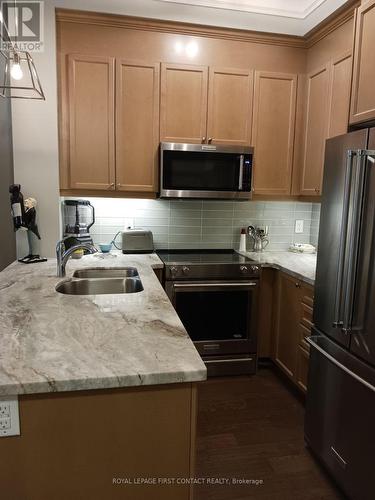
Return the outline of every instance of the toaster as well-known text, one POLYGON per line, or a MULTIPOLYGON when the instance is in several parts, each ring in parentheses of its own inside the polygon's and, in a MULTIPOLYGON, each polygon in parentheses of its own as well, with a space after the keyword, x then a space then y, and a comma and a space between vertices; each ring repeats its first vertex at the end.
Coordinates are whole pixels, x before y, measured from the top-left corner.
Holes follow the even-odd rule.
POLYGON ((153 253, 154 251, 153 236, 152 232, 148 230, 138 229, 128 229, 122 233, 122 243, 121 247, 124 254, 142 253, 153 253))

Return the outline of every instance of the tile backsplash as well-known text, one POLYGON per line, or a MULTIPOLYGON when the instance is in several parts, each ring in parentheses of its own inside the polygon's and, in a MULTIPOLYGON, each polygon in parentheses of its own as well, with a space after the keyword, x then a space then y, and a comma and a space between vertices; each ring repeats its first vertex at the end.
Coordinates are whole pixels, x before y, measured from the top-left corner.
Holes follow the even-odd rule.
MULTIPOLYGON (((118 231, 124 230, 127 224, 133 223, 135 227, 139 227, 153 231, 155 248, 238 248, 241 228, 250 225, 268 225, 270 243, 266 249, 271 251, 286 250, 292 242, 311 243, 316 245, 319 224, 320 204, 288 201, 283 202, 261 201, 238 202, 234 201, 182 200, 181 201, 110 198, 84 198, 89 200, 95 208, 96 221, 91 230, 94 243, 108 243, 118 231), (304 232, 297 235, 294 231, 296 219, 304 220, 304 232)), ((248 237, 248 248, 251 249, 251 242, 248 237)))

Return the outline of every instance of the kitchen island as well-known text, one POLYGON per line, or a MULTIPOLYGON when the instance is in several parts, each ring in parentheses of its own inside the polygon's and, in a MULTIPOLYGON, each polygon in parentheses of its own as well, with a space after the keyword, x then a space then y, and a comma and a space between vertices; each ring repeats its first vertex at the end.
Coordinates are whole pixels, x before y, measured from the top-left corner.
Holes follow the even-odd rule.
POLYGON ((173 482, 161 484, 164 478, 190 477, 193 473, 196 407, 196 382, 206 379, 206 369, 152 269, 163 265, 155 254, 104 257, 98 254, 78 260, 70 260, 67 265, 67 278, 56 278, 56 262, 52 259, 46 263, 29 265, 13 263, 0 273, 0 393, 4 398, 19 394, 20 435, 0 438, 0 454, 7 458, 0 472, 0 485, 5 498, 36 500, 77 498, 104 499, 188 499, 191 492, 190 485, 173 482), (55 287, 63 279, 68 279, 77 268, 137 267, 144 290, 138 293, 97 295, 66 295, 56 292, 55 287))

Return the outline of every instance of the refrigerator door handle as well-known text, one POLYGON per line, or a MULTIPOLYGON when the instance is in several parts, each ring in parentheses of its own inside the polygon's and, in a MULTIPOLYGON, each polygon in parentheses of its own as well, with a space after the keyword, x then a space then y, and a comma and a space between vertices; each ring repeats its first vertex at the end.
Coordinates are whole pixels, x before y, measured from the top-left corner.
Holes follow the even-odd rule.
POLYGON ((357 153, 359 160, 357 171, 356 170, 354 207, 350 233, 350 247, 348 259, 348 273, 347 286, 345 292, 345 300, 344 319, 342 329, 343 333, 361 333, 361 324, 356 328, 353 324, 356 279, 360 240, 362 228, 362 219, 365 191, 369 162, 374 166, 375 151, 371 150, 359 150, 357 153))
POLYGON ((342 329, 342 333, 351 333, 352 329, 352 324, 354 301, 355 283, 355 279, 357 268, 359 245, 361 230, 362 209, 363 205, 364 190, 366 174, 367 156, 365 151, 358 150, 356 168, 354 172, 355 181, 354 181, 353 204, 353 210, 350 219, 349 244, 347 263, 347 277, 344 295, 344 313, 342 329))
POLYGON ((341 316, 342 302, 342 291, 344 279, 345 257, 345 250, 347 239, 347 229, 349 217, 350 197, 352 181, 352 170, 354 157, 357 155, 357 151, 349 150, 347 153, 343 203, 342 222, 340 236, 339 248, 338 269, 335 297, 334 316, 333 328, 343 328, 343 321, 341 316))
POLYGON ((327 352, 320 346, 318 344, 315 339, 319 339, 321 337, 311 336, 306 338, 306 340, 312 348, 316 350, 320 353, 340 369, 353 378, 372 391, 375 392, 375 387, 364 379, 352 371, 343 364, 341 363, 334 357, 327 352))

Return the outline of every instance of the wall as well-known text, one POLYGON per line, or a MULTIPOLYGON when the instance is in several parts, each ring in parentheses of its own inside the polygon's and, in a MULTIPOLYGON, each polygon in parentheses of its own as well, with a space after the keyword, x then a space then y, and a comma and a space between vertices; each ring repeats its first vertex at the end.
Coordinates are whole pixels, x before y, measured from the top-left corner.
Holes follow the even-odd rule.
MULTIPOLYGON (((255 201, 247 202, 186 200, 186 201, 116 199, 106 198, 88 198, 96 210, 96 221, 91 231, 95 243, 109 243, 116 233, 124 229, 125 225, 132 222, 135 226, 151 230, 154 235, 155 247, 160 248, 238 248, 240 229, 249 225, 268 225, 270 233, 270 245, 266 248, 272 251, 287 250, 292 242, 310 243, 313 207, 318 204, 295 202, 263 202, 255 201), (304 233, 294 234, 295 219, 304 219, 304 233)), ((319 221, 314 219, 314 229, 319 221)))
POLYGON ((310 234, 310 243, 315 246, 319 245, 318 244, 319 229, 320 217, 320 211, 321 207, 320 203, 316 203, 312 205, 311 219, 310 234))
MULTIPOLYGON (((0 97, 0 232, 1 236, 0 257, 0 271, 10 263, 15 260, 15 238, 10 210, 9 197, 9 185, 13 183, 13 169, 11 119, 11 112, 10 101, 0 97)), ((0 55, 0 75, 4 70, 4 60, 0 55)))
MULTIPOLYGON (((21 184, 24 197, 31 196, 38 200, 38 223, 42 240, 39 245, 39 253, 48 257, 55 255, 55 247, 59 232, 59 178, 58 155, 57 104, 56 55, 54 11, 53 2, 45 2, 45 52, 33 55, 46 97, 46 101, 12 100, 13 132, 14 166, 15 182, 21 184)), ((27 255, 27 244, 25 236, 19 232, 17 236, 17 249, 19 256, 27 255)))

